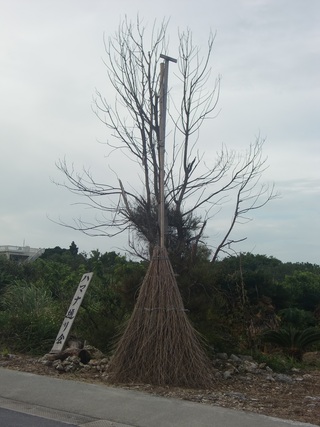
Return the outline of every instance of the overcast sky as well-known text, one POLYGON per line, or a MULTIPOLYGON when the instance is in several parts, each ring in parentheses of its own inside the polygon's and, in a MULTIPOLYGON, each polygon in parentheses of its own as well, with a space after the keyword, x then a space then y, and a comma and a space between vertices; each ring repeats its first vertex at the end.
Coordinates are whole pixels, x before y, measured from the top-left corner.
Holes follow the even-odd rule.
MULTIPOLYGON (((53 184, 52 180, 63 180, 54 163, 65 157, 79 169, 85 164, 107 182, 111 178, 105 145, 98 143, 108 138, 107 132, 92 112, 92 98, 96 89, 108 95, 108 82, 102 60, 104 56, 103 34, 112 35, 125 15, 134 20, 138 12, 144 22, 152 24, 155 19, 170 18, 169 31, 173 35, 180 29, 190 28, 198 45, 204 48, 210 30, 217 32, 212 60, 213 72, 222 76, 218 117, 208 124, 211 138, 199 141, 202 150, 212 153, 223 144, 233 149, 244 151, 258 134, 266 138, 264 153, 268 158, 269 167, 262 180, 273 183, 281 196, 253 215, 254 220, 238 228, 235 237, 249 237, 236 249, 276 257, 283 261, 320 263, 320 140, 320 0, 164 0, 157 2, 146 0, 119 0, 112 2, 105 0, 0 0, 0 123, 1 154, 0 159, 1 188, 0 219, 0 245, 28 245, 32 247, 68 247, 74 240, 81 251, 118 251, 126 245, 127 238, 92 238, 53 223, 49 218, 69 221, 80 216, 93 218, 94 214, 76 204, 82 200, 53 184)), ((208 243, 213 245, 223 221, 213 220, 207 228, 208 243)), ((175 45, 169 53, 176 56, 175 45)), ((124 178, 130 180, 130 169, 124 178)))

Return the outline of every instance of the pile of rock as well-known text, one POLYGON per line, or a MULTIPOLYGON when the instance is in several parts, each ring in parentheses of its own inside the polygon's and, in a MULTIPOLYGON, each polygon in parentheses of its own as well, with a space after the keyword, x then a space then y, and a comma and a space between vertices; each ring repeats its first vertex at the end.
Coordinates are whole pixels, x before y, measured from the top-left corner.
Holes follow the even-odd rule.
MULTIPOLYGON (((291 375, 276 373, 265 363, 259 363, 254 360, 252 356, 244 355, 238 355, 232 354, 229 356, 225 353, 217 353, 212 361, 215 378, 219 379, 228 380, 237 377, 243 380, 250 381, 255 376, 261 376, 263 380, 272 382, 276 381, 288 383, 295 381, 303 381, 303 376, 299 375, 299 369, 293 369, 291 375)), ((72 372, 79 371, 91 373, 97 378, 107 378, 107 370, 109 359, 99 350, 91 346, 86 346, 82 349, 70 348, 59 354, 47 354, 38 361, 46 366, 50 366, 60 372, 72 372), (81 358, 81 352, 85 351, 86 359, 81 358)))
POLYGON ((273 372, 273 370, 265 363, 259 363, 254 360, 252 356, 246 355, 236 355, 232 354, 229 356, 225 353, 217 353, 213 361, 215 377, 228 380, 235 376, 239 376, 242 380, 251 380, 253 376, 262 376, 265 381, 276 381, 288 383, 295 381, 301 381, 305 378, 299 375, 299 369, 292 369, 292 375, 287 375, 273 372))
POLYGON ((49 366, 60 372, 73 372, 81 370, 86 371, 93 371, 97 373, 97 376, 105 376, 106 369, 109 362, 109 359, 101 351, 94 347, 87 345, 82 348, 70 347, 60 353, 54 354, 48 353, 37 361, 45 366, 49 366))

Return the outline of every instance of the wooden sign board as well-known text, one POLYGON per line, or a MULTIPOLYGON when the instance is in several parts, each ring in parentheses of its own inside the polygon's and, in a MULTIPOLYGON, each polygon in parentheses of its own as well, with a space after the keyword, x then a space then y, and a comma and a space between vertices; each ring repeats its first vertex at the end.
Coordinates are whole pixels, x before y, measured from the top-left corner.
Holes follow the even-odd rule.
POLYGON ((74 296, 65 316, 60 329, 50 353, 60 353, 63 349, 65 345, 73 323, 77 313, 90 282, 92 278, 93 274, 92 272, 88 273, 85 273, 82 277, 79 284, 74 296))

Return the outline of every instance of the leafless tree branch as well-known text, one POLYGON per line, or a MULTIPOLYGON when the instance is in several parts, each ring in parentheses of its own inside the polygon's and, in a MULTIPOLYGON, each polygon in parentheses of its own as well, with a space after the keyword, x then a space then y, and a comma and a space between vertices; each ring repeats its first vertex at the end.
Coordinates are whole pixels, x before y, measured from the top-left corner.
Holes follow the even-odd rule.
MULTIPOLYGON (((115 95, 112 102, 97 91, 93 102, 94 112, 110 133, 110 139, 107 144, 111 152, 120 151, 139 166, 142 188, 129 189, 119 175, 115 184, 98 183, 88 169, 77 174, 73 167, 69 168, 65 160, 58 162, 57 166, 67 180, 61 185, 76 194, 83 195, 87 200, 87 206, 102 212, 103 218, 91 224, 78 220, 73 227, 89 234, 115 235, 125 230, 131 230, 129 246, 143 256, 150 252, 159 239, 158 215, 159 193, 159 76, 160 53, 167 54, 168 40, 167 35, 168 21, 163 21, 159 27, 155 23, 149 36, 146 28, 138 17, 134 24, 125 19, 114 36, 104 40, 106 56, 104 63, 107 71, 107 76, 115 95)), ((235 240, 231 237, 234 227, 256 209, 261 208, 275 197, 274 187, 259 183, 266 168, 266 160, 262 154, 264 140, 259 137, 252 143, 244 157, 223 146, 214 159, 207 160, 199 151, 199 134, 204 121, 215 116, 220 90, 220 77, 212 79, 211 64, 215 35, 209 33, 207 49, 204 55, 194 43, 190 29, 178 34, 178 67, 175 71, 174 92, 169 91, 170 103, 173 107, 168 128, 170 139, 166 154, 165 200, 168 230, 167 241, 168 247, 183 254, 189 248, 196 248, 203 238, 205 227, 215 209, 221 209, 225 202, 233 202, 233 215, 213 253, 212 261, 229 246, 242 240, 235 240), (207 212, 201 216, 198 211, 207 212)))

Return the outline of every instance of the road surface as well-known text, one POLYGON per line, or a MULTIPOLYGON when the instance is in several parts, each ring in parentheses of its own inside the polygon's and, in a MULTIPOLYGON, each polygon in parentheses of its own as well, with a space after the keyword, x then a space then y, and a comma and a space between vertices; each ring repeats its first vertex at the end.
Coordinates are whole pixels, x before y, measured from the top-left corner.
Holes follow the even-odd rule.
MULTIPOLYGON (((2 411, 2 416, 7 416, 7 423, 11 422, 12 411, 33 416, 25 420, 35 420, 34 416, 41 417, 39 427, 65 427, 69 426, 94 427, 257 427, 310 427, 314 425, 280 419, 252 413, 175 399, 166 398, 150 395, 146 393, 101 385, 66 380, 6 369, 0 367, 0 408, 8 411, 2 411), (59 422, 50 425, 49 420, 59 422)), ((20 427, 18 414, 15 423, 12 427, 20 427)), ((2 423, 0 417, 0 426, 7 427, 12 425, 2 423)), ((38 424, 29 424, 34 427, 38 424)), ((28 424, 21 424, 26 427, 28 424)))

